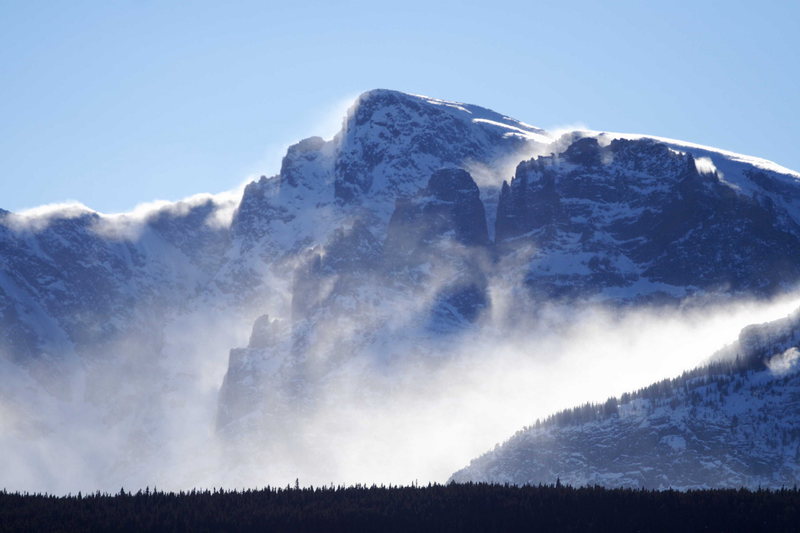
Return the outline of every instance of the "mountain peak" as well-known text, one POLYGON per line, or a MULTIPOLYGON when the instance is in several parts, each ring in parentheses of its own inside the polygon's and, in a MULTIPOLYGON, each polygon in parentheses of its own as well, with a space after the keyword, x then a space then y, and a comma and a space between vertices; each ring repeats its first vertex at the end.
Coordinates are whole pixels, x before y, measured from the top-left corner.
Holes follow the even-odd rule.
POLYGON ((378 109, 389 107, 424 108, 435 109, 466 121, 484 126, 488 125, 511 130, 515 134, 535 140, 549 142, 545 130, 525 123, 487 108, 465 103, 434 98, 419 94, 411 93, 388 89, 372 89, 359 95, 348 113, 348 117, 352 116, 361 117, 356 123, 362 124, 378 109))
POLYGON ((375 89, 361 94, 348 112, 342 131, 336 137, 338 152, 334 170, 336 198, 348 203, 358 202, 367 195, 384 197, 386 205, 393 205, 395 196, 414 194, 420 187, 420 181, 437 169, 448 167, 463 167, 473 163, 491 166, 495 161, 519 152, 532 142, 544 143, 550 140, 543 130, 482 107, 386 89, 375 89))

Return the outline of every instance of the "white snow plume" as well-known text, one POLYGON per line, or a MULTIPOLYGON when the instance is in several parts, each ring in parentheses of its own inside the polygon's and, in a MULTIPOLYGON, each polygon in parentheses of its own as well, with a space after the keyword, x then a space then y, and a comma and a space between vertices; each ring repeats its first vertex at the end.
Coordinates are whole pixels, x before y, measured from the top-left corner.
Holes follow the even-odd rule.
MULTIPOLYGON (((607 397, 632 391, 704 363, 713 352, 735 339, 744 326, 781 317, 800 306, 800 294, 773 301, 695 302, 684 308, 615 308, 589 303, 578 306, 548 305, 534 302, 522 308, 514 284, 496 281, 491 288, 493 305, 476 328, 460 334, 441 336, 409 333, 402 323, 423 310, 419 300, 382 301, 396 325, 395 334, 388 334, 338 358, 334 370, 306 390, 307 409, 276 424, 277 409, 265 418, 249 420, 263 430, 238 448, 226 471, 225 484, 244 487, 265 482, 284 485, 298 477, 303 483, 381 483, 442 482, 472 459, 536 419, 588 401, 603 402, 607 397)), ((332 318, 318 337, 331 346, 351 346, 346 337, 357 331, 361 314, 354 310, 352 316, 332 318)), ((445 281, 444 277, 430 284, 424 294, 429 295, 445 281)))
MULTIPOLYGON (((491 305, 476 325, 460 332, 432 333, 424 327, 426 312, 438 291, 454 278, 454 271, 432 265, 419 292, 374 290, 366 279, 359 286, 357 299, 344 299, 320 321, 311 345, 310 374, 296 374, 288 383, 303 394, 289 398, 290 410, 275 408, 251 417, 259 432, 223 437, 215 429, 218 395, 232 347, 246 345, 253 319, 262 313, 289 321, 290 280, 268 276, 268 298, 239 313, 202 304, 178 313, 141 309, 163 324, 163 334, 134 333, 109 345, 100 357, 88 360, 69 359, 59 367, 49 360, 36 367, 0 362, 0 485, 13 490, 43 490, 57 493, 142 488, 147 485, 162 488, 284 486, 298 477, 303 484, 445 481, 453 472, 525 425, 560 409, 630 391, 698 365, 718 349, 736 338, 742 327, 783 316, 798 306, 798 295, 774 301, 697 302, 684 308, 614 308, 590 303, 568 306, 530 302, 522 306, 518 279, 490 279, 491 305)), ((253 379, 261 372, 293 354, 265 353, 264 367, 252 366, 253 379)), ((260 393, 267 396, 280 389, 267 383, 260 393)), ((303 365, 286 367, 299 373, 303 365)))
MULTIPOLYGON (((500 187, 503 181, 510 181, 520 163, 540 156, 546 156, 564 151, 576 138, 584 133, 591 134, 581 125, 557 127, 542 133, 526 135, 528 142, 519 150, 495 160, 489 165, 475 161, 466 161, 464 167, 482 190, 488 187, 500 187)), ((477 121, 488 122, 483 119, 473 119, 477 121)), ((524 125, 531 128, 533 126, 524 125)))
POLYGON ((77 201, 48 204, 16 212, 8 212, 0 221, 14 231, 19 232, 23 231, 37 233, 46 230, 53 221, 74 219, 84 216, 92 217, 91 228, 98 234, 107 238, 132 240, 138 237, 147 223, 155 217, 165 214, 176 216, 185 216, 194 208, 209 203, 213 206, 204 223, 211 228, 218 229, 227 228, 230 224, 235 211, 238 206, 244 187, 253 179, 249 179, 235 189, 214 194, 208 193, 201 193, 176 201, 157 200, 139 204, 132 211, 117 213, 102 213, 94 210, 77 201))
POLYGON ((353 107, 358 99, 359 94, 354 93, 347 96, 340 98, 328 105, 326 110, 322 113, 315 115, 321 117, 318 122, 308 129, 309 132, 314 132, 326 140, 330 140, 341 131, 346 120, 353 107))
MULTIPOLYGON (((20 365, 5 358, 0 359, 0 485, 11 490, 44 491, 60 494, 81 491, 118 491, 120 487, 143 488, 148 485, 166 488, 191 487, 222 472, 221 452, 214 424, 218 389, 225 372, 229 347, 246 343, 250 328, 246 326, 260 311, 242 314, 215 309, 198 308, 190 312, 162 315, 163 329, 129 334, 108 343, 102 353, 90 358, 68 358, 58 355, 20 365)), ((161 314, 150 309, 142 309, 141 314, 161 314)))
POLYGON ((13 212, 6 214, 2 221, 10 228, 16 231, 23 231, 38 232, 47 228, 54 219, 71 219, 83 216, 97 214, 94 211, 77 201, 69 201, 67 202, 46 204, 37 207, 26 209, 16 213, 13 212))
POLYGON ((463 167, 471 176, 481 190, 493 187, 500 187, 504 181, 510 181, 514 176, 518 165, 522 162, 543 155, 549 155, 553 150, 553 145, 549 143, 529 142, 523 148, 516 152, 502 157, 495 160, 489 165, 476 161, 468 161, 464 163, 463 167))
POLYGON ((782 353, 772 357, 766 364, 772 373, 779 376, 784 375, 796 370, 800 361, 800 352, 795 346, 782 353))
MULTIPOLYGON (((475 336, 468 335, 457 349, 459 357, 427 378, 426 371, 404 380, 416 385, 383 402, 382 407, 352 416, 352 422, 339 425, 348 428, 347 434, 336 448, 350 451, 339 470, 350 480, 408 482, 414 479, 444 481, 453 472, 527 424, 563 408, 604 399, 677 374, 702 362, 709 354, 734 338, 742 326, 783 315, 798 302, 773 306, 743 305, 684 313, 666 313, 654 310, 618 314, 605 309, 589 309, 578 313, 556 308, 551 326, 512 331, 494 325, 475 336), (354 435, 353 425, 361 430, 354 435)), ((326 412, 324 420, 337 420, 326 412)))
POLYGON ((139 236, 148 222, 161 215, 168 215, 176 217, 186 216, 193 209, 206 204, 211 204, 211 211, 202 223, 213 229, 223 229, 229 227, 246 183, 244 183, 236 189, 215 194, 205 193, 196 194, 175 202, 160 200, 139 204, 130 212, 107 214, 101 214, 93 226, 94 231, 100 235, 110 238, 134 240, 139 236))
POLYGON ((718 171, 712 160, 708 157, 699 157, 695 159, 695 163, 697 170, 701 173, 710 174, 714 173, 718 171))

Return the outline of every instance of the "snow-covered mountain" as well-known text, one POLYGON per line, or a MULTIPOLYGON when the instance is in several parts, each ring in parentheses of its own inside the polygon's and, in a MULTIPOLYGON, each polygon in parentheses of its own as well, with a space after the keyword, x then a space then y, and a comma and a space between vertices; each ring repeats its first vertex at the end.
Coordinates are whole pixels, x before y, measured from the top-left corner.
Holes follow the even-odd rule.
MULTIPOLYGON (((550 153, 521 160, 510 183, 498 181, 480 189, 466 170, 436 170, 426 186, 403 179, 405 196, 396 197, 390 218, 381 210, 365 211, 365 206, 384 206, 385 186, 375 191, 376 203, 367 202, 373 193, 358 196, 359 212, 350 211, 351 196, 342 204, 354 221, 331 239, 312 248, 294 277, 291 326, 284 328, 283 348, 253 348, 236 351, 223 388, 220 423, 226 425, 243 413, 270 413, 280 402, 262 392, 280 383, 308 383, 296 375, 332 376, 343 363, 339 354, 370 354, 369 359, 403 359, 409 347, 399 339, 428 339, 432 334, 482 326, 480 314, 492 306, 491 288, 511 283, 516 303, 504 311, 511 322, 544 301, 593 299, 614 303, 678 301, 700 293, 767 297, 793 288, 800 277, 800 230, 796 176, 715 155, 731 173, 724 177, 704 150, 700 167, 688 146, 684 152, 651 138, 631 139, 577 132, 560 137, 547 146, 527 145, 530 150, 550 153), (765 180, 779 184, 772 191, 755 185, 765 180), (495 220, 495 231, 490 231, 486 220, 495 220)), ((515 129, 503 135, 518 138, 515 129)))
POLYGON ((800 310, 784 319, 744 329, 736 342, 717 353, 708 365, 597 405, 588 404, 555 414, 520 431, 506 442, 473 461, 465 468, 455 473, 451 479, 458 482, 475 481, 521 484, 552 483, 556 480, 578 486, 596 484, 615 487, 678 488, 768 487, 775 488, 796 486, 800 476, 800 310))
POLYGON ((110 461, 105 475, 129 472, 136 459, 163 450, 163 443, 176 436, 159 422, 169 415, 187 425, 208 424, 232 443, 250 434, 262 439, 293 434, 299 419, 312 417, 320 403, 332 406, 362 375, 378 373, 383 379, 359 392, 367 400, 406 382, 391 379, 411 368, 424 373, 433 361, 458 359, 457 339, 534 321, 547 303, 579 307, 587 303, 631 307, 656 304, 676 308, 699 299, 763 299, 790 292, 800 280, 800 175, 763 160, 672 140, 633 135, 577 131, 558 136, 481 107, 386 90, 373 90, 358 97, 334 139, 307 138, 289 148, 278 174, 248 183, 240 195, 206 195, 117 215, 102 215, 79 205, 57 206, 20 213, 0 212, 0 352, 7 385, 0 393, 6 416, 8 446, 72 431, 71 421, 80 416, 83 431, 112 427, 120 447, 136 442, 125 466, 110 461))
POLYGON ((160 307, 164 299, 184 306, 186 300, 212 292, 235 293, 231 299, 246 298, 263 283, 263 271, 304 249, 326 243, 333 232, 359 218, 381 236, 391 215, 396 198, 416 192, 426 184, 431 173, 443 167, 488 166, 546 138, 541 131, 485 109, 378 89, 362 95, 347 115, 341 132, 331 141, 311 137, 289 148, 279 175, 254 181, 232 205, 212 196, 201 196, 182 202, 154 207, 149 212, 107 216, 73 204, 18 214, 3 212, 0 239, 2 267, 3 350, 29 358, 49 351, 47 343, 60 336, 69 343, 61 348, 93 349, 126 321, 135 306, 160 307))

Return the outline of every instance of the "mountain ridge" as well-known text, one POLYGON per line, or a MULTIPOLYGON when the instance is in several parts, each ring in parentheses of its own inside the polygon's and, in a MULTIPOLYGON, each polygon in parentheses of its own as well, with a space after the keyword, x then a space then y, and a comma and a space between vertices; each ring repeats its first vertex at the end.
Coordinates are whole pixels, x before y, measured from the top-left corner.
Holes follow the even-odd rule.
POLYGON ((313 420, 313 410, 337 396, 348 381, 371 372, 388 373, 453 357, 454 339, 531 320, 548 303, 602 302, 612 307, 660 303, 675 307, 696 296, 763 299, 792 289, 800 281, 799 252, 800 183, 795 174, 781 174, 763 162, 693 147, 683 150, 656 140, 576 131, 553 138, 543 130, 481 107, 386 90, 373 90, 358 98, 333 139, 307 138, 289 147, 277 175, 254 180, 236 194, 200 195, 119 215, 103 215, 76 204, 0 215, 0 343, 10 373, 31 385, 9 387, 2 401, 45 429, 31 433, 43 443, 49 434, 66 435, 70 418, 87 411, 89 429, 115 419, 120 442, 136 442, 142 427, 155 428, 132 456, 155 454, 172 433, 161 426, 166 416, 192 421, 225 435, 225 446, 250 434, 275 436, 296 420, 313 420), (39 386, 46 392, 32 402, 25 401, 39 386), (511 294, 504 304, 497 295, 511 294))

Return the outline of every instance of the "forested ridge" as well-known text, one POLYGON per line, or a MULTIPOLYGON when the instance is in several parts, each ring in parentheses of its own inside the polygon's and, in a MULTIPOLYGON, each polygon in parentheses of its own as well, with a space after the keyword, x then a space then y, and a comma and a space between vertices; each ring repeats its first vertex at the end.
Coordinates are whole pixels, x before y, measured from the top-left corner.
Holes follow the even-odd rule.
POLYGON ((683 531, 771 531, 796 531, 800 522, 800 491, 795 488, 775 491, 757 490, 654 491, 592 487, 575 488, 560 485, 540 486, 515 486, 466 483, 445 485, 407 486, 292 487, 237 491, 210 490, 182 492, 145 491, 59 496, 39 494, 0 492, 0 531, 264 531, 321 532, 396 531, 479 532, 550 531, 568 532, 683 531))

